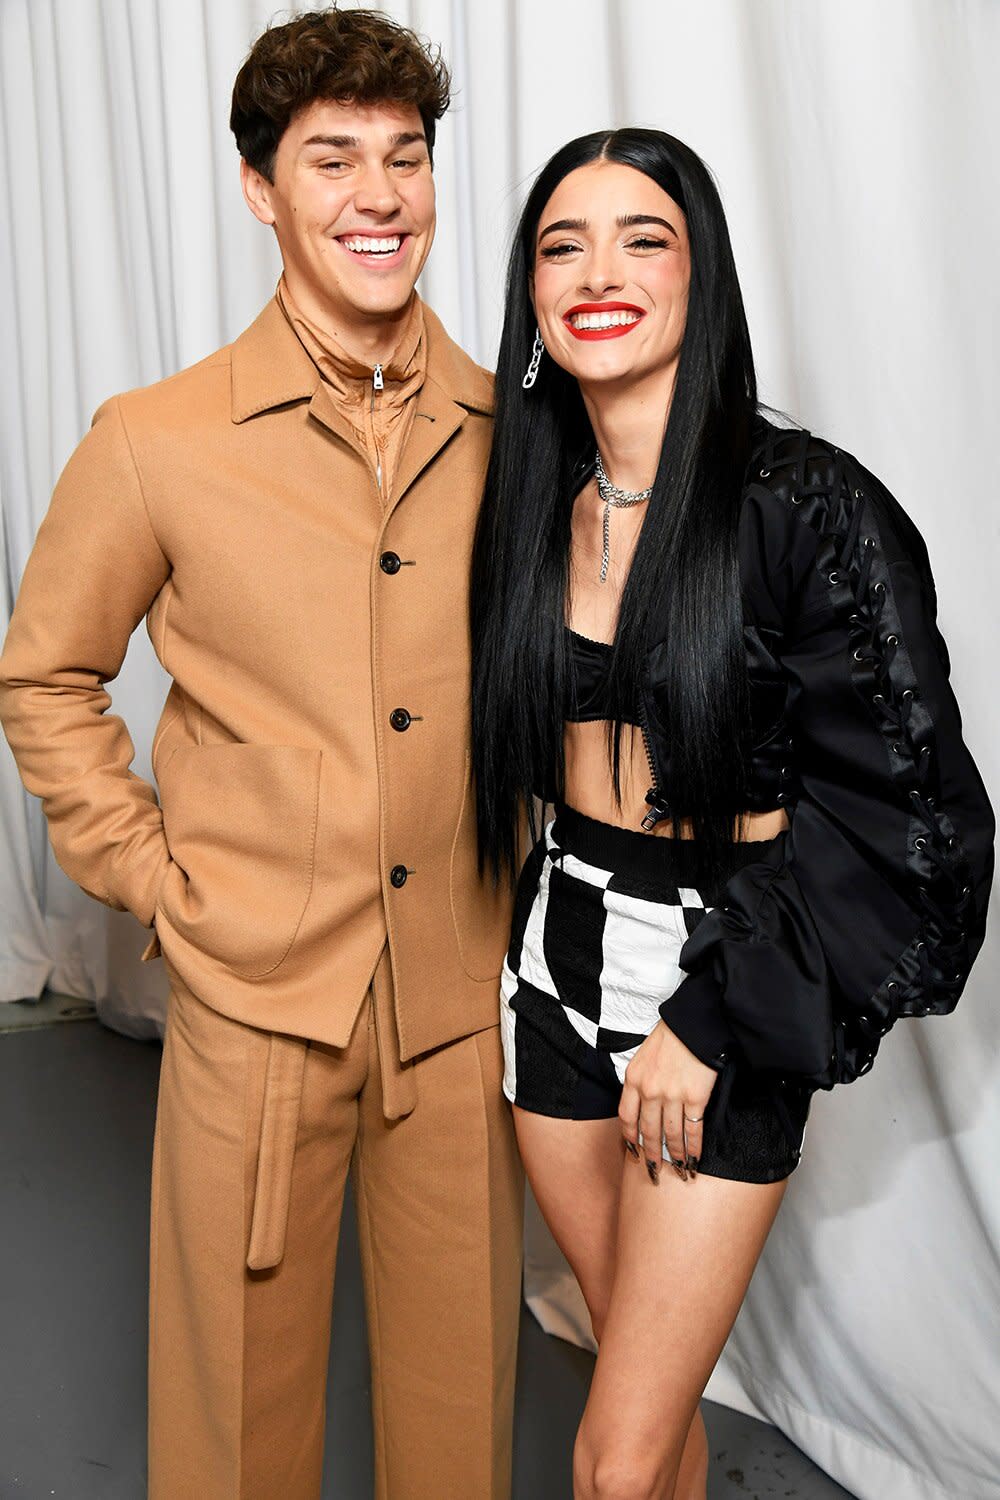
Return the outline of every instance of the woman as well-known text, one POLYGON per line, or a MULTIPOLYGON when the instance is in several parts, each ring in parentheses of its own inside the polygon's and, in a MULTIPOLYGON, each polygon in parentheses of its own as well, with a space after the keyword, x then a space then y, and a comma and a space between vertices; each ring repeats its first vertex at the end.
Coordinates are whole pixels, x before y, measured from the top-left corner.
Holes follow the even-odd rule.
POLYGON ((499 876, 516 871, 524 814, 534 826, 536 794, 556 807, 521 873, 502 996, 507 1091, 534 1194, 586 1297, 600 1351, 574 1455, 575 1496, 705 1500, 708 1447, 697 1407, 800 1154, 811 1092, 863 1074, 896 1017, 951 1010, 983 939, 993 822, 981 781, 962 740, 925 548, 915 528, 881 484, 845 452, 803 431, 777 428, 759 414, 747 326, 721 203, 705 165, 680 141, 635 128, 578 138, 554 155, 529 193, 513 252, 498 373, 496 433, 474 560, 474 752, 481 850, 499 876))

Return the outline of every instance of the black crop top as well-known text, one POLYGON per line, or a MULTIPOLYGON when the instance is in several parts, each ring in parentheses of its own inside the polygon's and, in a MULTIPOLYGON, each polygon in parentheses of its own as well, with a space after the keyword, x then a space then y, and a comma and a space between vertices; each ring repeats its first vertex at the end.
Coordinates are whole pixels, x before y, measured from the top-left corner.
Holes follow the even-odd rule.
MULTIPOLYGON (((582 635, 567 626, 566 631, 570 672, 570 679, 564 715, 566 722, 578 723, 610 720, 614 717, 609 686, 609 673, 612 645, 582 635)), ((626 721, 639 726, 640 716, 637 709, 626 716, 626 721)))

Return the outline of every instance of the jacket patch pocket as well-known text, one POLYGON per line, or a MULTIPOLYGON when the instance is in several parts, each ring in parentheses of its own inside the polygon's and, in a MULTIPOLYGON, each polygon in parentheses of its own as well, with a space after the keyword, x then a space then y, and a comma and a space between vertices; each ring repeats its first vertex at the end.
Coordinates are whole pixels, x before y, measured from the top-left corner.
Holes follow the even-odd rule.
POLYGON ((162 884, 157 905, 167 924, 191 945, 247 980, 266 977, 281 964, 294 943, 312 889, 322 752, 313 748, 240 744, 181 746, 165 763, 159 781, 166 838, 173 862, 162 884))
POLYGON ((470 759, 468 756, 462 808, 452 848, 450 866, 450 894, 453 917, 462 965, 469 977, 477 982, 498 980, 510 938, 513 892, 506 879, 495 887, 490 872, 480 878, 478 866, 475 797, 471 776, 470 759))

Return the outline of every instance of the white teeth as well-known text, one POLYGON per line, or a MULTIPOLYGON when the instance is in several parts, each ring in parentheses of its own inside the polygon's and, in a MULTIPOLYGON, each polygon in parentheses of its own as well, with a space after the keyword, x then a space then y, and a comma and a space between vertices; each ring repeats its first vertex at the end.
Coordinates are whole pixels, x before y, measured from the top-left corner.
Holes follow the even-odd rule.
POLYGON ((579 330, 593 330, 604 329, 616 326, 630 326, 639 320, 641 314, 626 310, 616 310, 607 312, 593 313, 577 313, 571 315, 570 320, 573 327, 579 330))
POLYGON ((397 236, 380 239, 375 239, 368 237, 356 236, 342 241, 346 248, 356 253, 378 253, 391 254, 398 250, 401 244, 401 237, 397 236))

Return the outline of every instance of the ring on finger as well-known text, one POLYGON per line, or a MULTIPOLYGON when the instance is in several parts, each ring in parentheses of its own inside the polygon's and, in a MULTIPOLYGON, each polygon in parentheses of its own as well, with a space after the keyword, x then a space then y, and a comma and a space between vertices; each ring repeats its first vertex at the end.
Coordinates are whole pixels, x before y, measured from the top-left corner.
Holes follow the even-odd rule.
POLYGON ((703 1122, 704 1116, 693 1117, 684 1115, 684 1121, 687 1123, 698 1123, 703 1122))

